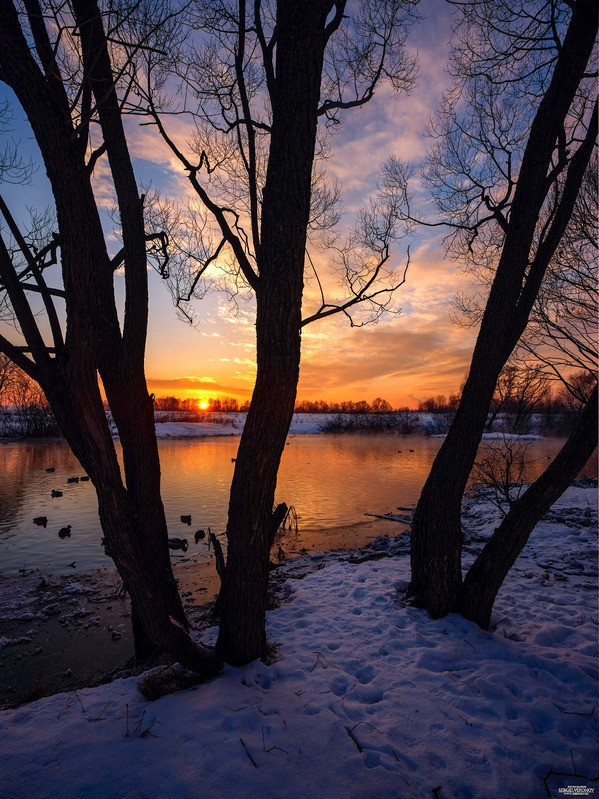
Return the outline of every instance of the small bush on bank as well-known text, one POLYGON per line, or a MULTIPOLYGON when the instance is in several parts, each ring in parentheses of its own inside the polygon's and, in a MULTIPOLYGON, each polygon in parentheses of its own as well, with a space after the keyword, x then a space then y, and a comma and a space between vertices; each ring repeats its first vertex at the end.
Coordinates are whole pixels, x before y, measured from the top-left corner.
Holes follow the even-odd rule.
POLYGON ((337 414, 326 419, 320 427, 320 431, 329 433, 352 432, 394 432, 402 434, 407 434, 415 432, 418 426, 418 415, 407 411, 360 414, 337 414))

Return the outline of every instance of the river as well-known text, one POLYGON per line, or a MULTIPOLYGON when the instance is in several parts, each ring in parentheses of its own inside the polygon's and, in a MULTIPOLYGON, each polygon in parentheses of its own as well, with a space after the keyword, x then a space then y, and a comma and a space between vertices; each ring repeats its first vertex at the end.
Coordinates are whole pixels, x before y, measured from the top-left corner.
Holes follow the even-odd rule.
MULTIPOLYGON (((292 434, 284 450, 276 498, 294 506, 298 516, 299 534, 290 534, 281 542, 286 555, 362 544, 384 531, 396 533, 399 525, 384 521, 376 523, 367 514, 383 514, 414 505, 442 440, 421 435, 367 434, 292 434)), ((67 482, 71 478, 85 475, 64 441, 52 442, 4 442, 0 446, 0 572, 6 575, 37 568, 49 574, 85 573, 112 564, 103 549, 94 489, 90 482, 67 482), (71 524, 71 537, 60 538, 57 531, 71 524), (47 526, 34 525, 33 518, 46 516, 47 526), (62 491, 62 496, 52 498, 51 491, 62 491)), ((193 542, 196 529, 209 527, 218 534, 224 533, 230 484, 239 437, 158 440, 163 474, 162 492, 171 536, 188 538, 189 551, 171 553, 174 564, 206 563, 210 557, 206 541, 193 542), (181 522, 181 516, 191 515, 191 526, 181 522)), ((545 439, 531 442, 527 454, 531 477, 538 475, 564 442, 557 439, 545 439)), ((584 474, 597 476, 596 462, 587 465, 584 474)))

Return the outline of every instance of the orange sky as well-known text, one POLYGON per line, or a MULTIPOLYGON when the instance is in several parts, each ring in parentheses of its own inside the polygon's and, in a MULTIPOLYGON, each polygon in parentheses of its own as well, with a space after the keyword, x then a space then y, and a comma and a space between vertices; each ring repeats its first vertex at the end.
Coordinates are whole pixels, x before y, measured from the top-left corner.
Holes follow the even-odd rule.
MULTIPOLYGON (((435 227, 411 241, 400 241, 390 263, 401 270, 405 264, 407 243, 411 245, 411 263, 405 284, 397 293, 401 314, 383 317, 376 325, 352 329, 342 315, 305 327, 298 399, 355 400, 383 397, 393 405, 415 407, 421 398, 457 390, 469 365, 474 333, 451 324, 451 301, 457 292, 468 288, 466 278, 459 274, 455 263, 444 258, 441 233, 435 227)), ((446 47, 450 34, 450 7, 442 0, 422 0, 420 10, 425 17, 409 36, 408 44, 419 51, 420 83, 411 96, 394 96, 388 88, 380 88, 371 103, 349 112, 331 140, 332 157, 325 162, 327 174, 341 185, 344 211, 341 227, 349 230, 357 213, 376 189, 380 167, 391 154, 417 163, 426 151, 425 127, 438 105, 448 79, 444 70, 446 47)), ((178 320, 167 289, 155 272, 150 272, 150 313, 146 371, 150 391, 159 396, 173 395, 198 398, 233 396, 242 402, 250 397, 255 373, 254 301, 241 296, 235 309, 221 293, 210 293, 194 305, 194 327, 178 320)), ((176 202, 190 198, 189 183, 179 164, 161 142, 153 126, 140 126, 136 117, 127 118, 127 131, 139 184, 155 186, 176 202)), ((18 205, 39 206, 45 178, 43 170, 37 170, 30 186, 5 186, 6 198, 18 215, 18 205)), ((110 168, 102 158, 94 170, 94 187, 107 216, 113 203, 111 183, 105 179, 110 168)), ((188 122, 178 115, 167 120, 172 133, 184 148, 189 135, 188 122)), ((30 131, 17 131, 23 156, 39 160, 30 131)), ((336 276, 326 269, 327 252, 311 253, 323 267, 322 278, 327 290, 336 290, 336 276)), ((315 282, 306 280, 304 313, 314 311, 315 282)), ((112 243, 116 249, 121 245, 113 235, 112 243)), ((22 126, 22 112, 15 117, 22 126)))
MULTIPOLYGON (((431 395, 456 391, 467 370, 475 335, 452 324, 450 300, 464 280, 438 249, 424 246, 414 252, 407 282, 400 290, 401 314, 380 321, 375 325, 352 329, 342 317, 314 323, 304 328, 302 338, 303 352, 298 399, 357 400, 382 396, 394 406, 416 407, 418 400, 431 395)), ((150 390, 158 396, 211 397, 234 396, 241 402, 250 397, 255 373, 253 312, 251 307, 241 309, 235 317, 220 305, 218 296, 201 301, 197 326, 192 327, 172 318, 163 326, 150 325, 147 372, 150 390)), ((155 278, 152 291, 153 301, 162 308, 164 288, 155 278)))
MULTIPOLYGON (((405 285, 398 292, 401 314, 384 318, 372 326, 352 329, 342 317, 315 323, 303 329, 303 353, 298 398, 336 400, 385 398, 394 406, 415 407, 423 397, 457 390, 467 370, 475 335, 450 323, 452 297, 467 286, 466 278, 458 273, 456 265, 444 257, 441 232, 429 229, 426 237, 411 242, 411 264, 405 285)), ((347 225, 377 185, 377 169, 391 153, 415 162, 424 154, 427 142, 424 131, 448 82, 444 71, 446 46, 450 33, 450 21, 444 0, 424 0, 420 9, 426 16, 410 39, 419 52, 420 84, 410 97, 395 97, 386 89, 379 90, 371 103, 348 114, 341 130, 332 140, 333 158, 327 162, 327 173, 342 183, 347 225)), ((147 373, 150 390, 158 396, 174 395, 204 398, 228 395, 243 401, 250 398, 255 370, 253 302, 242 300, 235 312, 222 295, 213 294, 196 303, 194 328, 177 320, 166 290, 155 274, 151 279, 151 319, 148 343, 147 373)), ((152 127, 135 130, 132 148, 162 167, 162 176, 169 194, 185 193, 187 184, 180 168, 152 136, 152 127)), ((400 242, 393 263, 399 267, 404 263, 406 242, 400 242)), ((305 310, 309 312, 311 288, 308 283, 305 310)))

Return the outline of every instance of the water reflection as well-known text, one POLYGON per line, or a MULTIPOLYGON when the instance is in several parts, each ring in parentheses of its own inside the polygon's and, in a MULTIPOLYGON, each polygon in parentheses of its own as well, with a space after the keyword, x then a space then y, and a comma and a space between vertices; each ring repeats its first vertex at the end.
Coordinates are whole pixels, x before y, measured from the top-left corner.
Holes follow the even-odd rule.
MULTIPOLYGON (((299 516, 300 536, 284 544, 290 555, 305 547, 311 550, 360 543, 384 530, 395 531, 386 521, 375 525, 363 514, 393 512, 397 507, 414 505, 442 440, 417 436, 343 434, 290 436, 284 453, 276 498, 294 505, 299 516)), ((102 549, 95 494, 92 483, 68 483, 67 478, 84 473, 64 442, 29 443, 5 443, 0 446, 0 571, 9 575, 21 568, 42 568, 57 574, 89 571, 111 563, 102 549), (57 531, 69 524, 73 527, 71 538, 60 539, 57 531), (46 528, 34 525, 33 517, 48 516, 46 528), (63 491, 63 497, 51 498, 52 489, 63 491)), ((171 536, 186 537, 191 545, 187 553, 172 552, 173 562, 192 564, 209 560, 206 541, 194 542, 194 530, 209 527, 221 533, 225 526, 230 484, 239 437, 222 438, 160 441, 163 495, 171 536), (190 526, 181 522, 181 515, 193 517, 190 526)), ((527 452, 531 480, 539 475, 564 442, 550 439, 532 443, 527 452)), ((584 472, 596 476, 597 468, 594 459, 584 472)))

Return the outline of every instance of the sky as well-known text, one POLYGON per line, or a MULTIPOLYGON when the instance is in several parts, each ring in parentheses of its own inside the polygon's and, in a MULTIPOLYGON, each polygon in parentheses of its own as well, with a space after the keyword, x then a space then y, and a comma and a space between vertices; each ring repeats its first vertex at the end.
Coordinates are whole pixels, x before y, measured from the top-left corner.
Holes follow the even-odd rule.
MULTIPOLYGON (((331 400, 386 398, 394 406, 416 407, 422 397, 456 391, 467 372, 473 344, 473 333, 452 324, 451 300, 466 284, 455 263, 445 257, 439 228, 411 240, 411 257, 406 282, 397 293, 400 314, 383 317, 377 324, 354 329, 340 316, 304 327, 298 398, 331 400)), ((326 168, 343 186, 342 202, 348 211, 342 222, 352 223, 352 211, 362 206, 376 186, 378 168, 391 153, 415 162, 423 156, 428 142, 424 130, 449 82, 445 69, 447 46, 451 32, 451 15, 444 0, 423 0, 420 9, 423 19, 411 32, 408 44, 419 52, 419 84, 410 96, 393 96, 387 87, 379 89, 370 103, 345 115, 341 132, 332 139, 333 155, 326 168)), ((153 276, 147 375, 151 392, 203 397, 231 394, 242 400, 250 398, 255 369, 253 303, 243 303, 235 314, 221 296, 211 295, 196 303, 194 328, 176 321, 160 281, 153 276)), ((170 184, 181 181, 181 168, 170 158, 163 163, 170 184)), ((404 264, 406 241, 398 243, 393 264, 404 264)))
MULTIPOLYGON (((410 264, 405 283, 395 295, 402 312, 382 317, 377 324, 352 329, 342 315, 304 327, 302 337, 303 350, 298 399, 357 400, 384 397, 395 407, 416 407, 420 398, 455 391, 462 381, 469 363, 475 334, 452 324, 451 299, 468 284, 455 263, 444 256, 441 230, 436 228, 399 243, 392 257, 394 266, 402 267, 406 260, 406 245, 410 243, 410 264)), ((345 115, 341 129, 332 140, 332 156, 326 165, 327 173, 341 183, 344 214, 341 225, 347 228, 376 186, 379 167, 391 154, 416 162, 424 155, 427 144, 425 129, 449 81, 444 67, 451 30, 450 10, 444 0, 421 0, 422 18, 409 35, 408 46, 419 51, 419 82, 411 95, 394 96, 386 86, 379 89, 370 103, 345 115)), ((169 292, 157 273, 150 273, 150 314, 146 368, 149 390, 158 396, 173 395, 198 398, 233 396, 242 401, 250 398, 255 373, 254 302, 242 296, 235 307, 221 292, 211 292, 193 304, 194 325, 186 324, 177 317, 169 292)), ((134 118, 128 125, 128 138, 139 182, 155 186, 175 200, 190 194, 184 171, 157 138, 152 128, 140 127, 134 118)), ((39 174, 30 187, 3 187, 8 199, 19 203, 37 201, 39 174)), ((26 154, 33 145, 17 109, 12 137, 26 154)), ((316 286, 307 280, 305 308, 308 312, 316 286)), ((102 167, 96 169, 96 188, 102 196, 102 167)), ((177 135, 186 136, 177 119, 177 135)))

